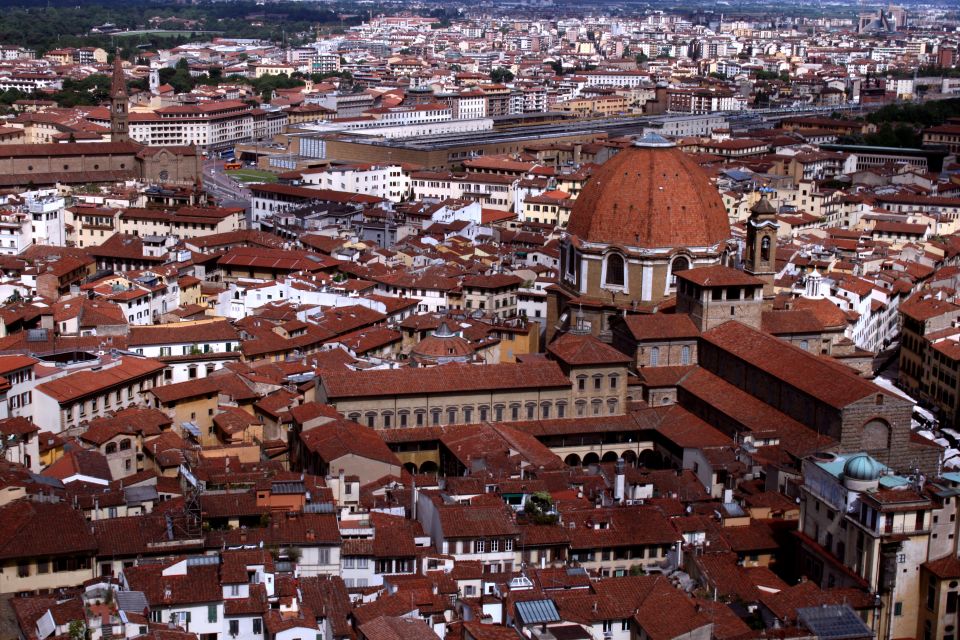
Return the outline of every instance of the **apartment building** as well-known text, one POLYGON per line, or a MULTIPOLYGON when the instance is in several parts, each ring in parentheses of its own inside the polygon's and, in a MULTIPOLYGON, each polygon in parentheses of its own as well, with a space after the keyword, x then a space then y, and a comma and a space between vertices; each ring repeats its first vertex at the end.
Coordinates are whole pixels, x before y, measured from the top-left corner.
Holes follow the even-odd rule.
POLYGON ((349 164, 351 165, 333 166, 318 170, 306 170, 302 172, 304 184, 337 191, 366 194, 394 202, 400 202, 410 194, 411 182, 410 176, 400 165, 392 164, 349 164))
POLYGON ((185 207, 173 211, 131 208, 123 210, 116 218, 117 232, 136 236, 171 237, 182 240, 244 229, 246 224, 245 209, 240 207, 222 208, 207 208, 185 207))
POLYGON ((227 100, 188 105, 175 105, 161 108, 151 112, 131 112, 129 116, 130 138, 149 146, 182 146, 195 145, 205 150, 212 151, 228 148, 238 143, 251 141, 254 137, 254 116, 252 107, 246 103, 238 100, 227 100))
POLYGON ((145 401, 144 393, 162 382, 162 373, 166 365, 154 359, 126 356, 105 364, 69 373, 37 385, 33 393, 34 415, 35 422, 44 430, 58 433, 75 431, 88 420, 105 415, 109 411, 132 405, 142 405, 145 401))

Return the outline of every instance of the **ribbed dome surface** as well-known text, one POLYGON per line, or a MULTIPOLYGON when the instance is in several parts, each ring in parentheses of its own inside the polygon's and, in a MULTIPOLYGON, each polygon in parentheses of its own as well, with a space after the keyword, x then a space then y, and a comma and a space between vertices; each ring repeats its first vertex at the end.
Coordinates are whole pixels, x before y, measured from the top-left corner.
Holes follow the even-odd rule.
POLYGON ((410 351, 414 355, 432 359, 437 358, 462 358, 472 356, 476 351, 469 341, 453 333, 444 321, 434 333, 424 338, 410 351))
POLYGON ((843 473, 845 477, 855 480, 869 481, 876 480, 880 477, 881 470, 880 465, 867 455, 858 455, 849 459, 844 466, 843 473))
POLYGON ((646 144, 642 142, 621 151, 599 168, 589 180, 577 199, 568 222, 568 231, 583 240, 596 243, 652 248, 706 247, 725 241, 730 237, 729 220, 720 195, 691 156, 668 144, 646 144))

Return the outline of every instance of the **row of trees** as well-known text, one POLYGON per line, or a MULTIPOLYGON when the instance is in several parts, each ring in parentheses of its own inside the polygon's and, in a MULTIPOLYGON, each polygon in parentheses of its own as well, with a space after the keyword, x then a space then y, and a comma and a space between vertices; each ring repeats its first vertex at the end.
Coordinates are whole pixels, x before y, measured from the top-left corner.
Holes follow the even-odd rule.
MULTIPOLYGON (((121 30, 152 28, 151 18, 161 18, 160 27, 164 25, 163 19, 192 20, 195 29, 222 32, 231 36, 292 42, 300 38, 312 38, 318 25, 328 31, 357 24, 374 13, 381 13, 388 9, 375 6, 358 13, 353 3, 345 0, 334 5, 286 1, 272 2, 267 8, 253 0, 235 0, 231 2, 167 3, 161 5, 151 0, 95 0, 80 2, 73 0, 46 0, 42 3, 31 0, 0 0, 0 41, 25 45, 42 53, 50 49, 65 47, 98 46, 109 50, 118 38, 107 34, 91 34, 90 29, 109 23, 121 30)), ((176 42, 210 37, 202 34, 191 36, 188 30, 182 35, 144 35, 148 42, 131 39, 131 45, 170 46, 176 42)))

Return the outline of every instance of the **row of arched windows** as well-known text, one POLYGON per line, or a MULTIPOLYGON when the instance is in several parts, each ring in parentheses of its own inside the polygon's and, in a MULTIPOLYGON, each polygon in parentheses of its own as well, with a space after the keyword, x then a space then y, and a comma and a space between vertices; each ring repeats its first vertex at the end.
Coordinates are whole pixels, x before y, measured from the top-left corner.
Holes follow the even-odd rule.
MULTIPOLYGON (((626 263, 624 257, 618 253, 610 253, 605 257, 604 274, 604 286, 613 287, 627 287, 626 272, 626 263)), ((669 278, 670 286, 675 286, 676 274, 689 269, 691 264, 689 258, 681 255, 675 257, 670 265, 669 278)))
POLYGON ((117 452, 119 447, 119 451, 126 451, 132 449, 132 441, 128 438, 120 440, 118 448, 118 443, 111 442, 106 445, 104 450, 107 455, 113 454, 117 452))
POLYGON ((486 405, 423 409, 352 412, 347 416, 350 420, 374 428, 397 428, 467 424, 490 421, 496 422, 561 418, 568 417, 568 403, 564 401, 543 401, 539 403, 534 402, 486 405))

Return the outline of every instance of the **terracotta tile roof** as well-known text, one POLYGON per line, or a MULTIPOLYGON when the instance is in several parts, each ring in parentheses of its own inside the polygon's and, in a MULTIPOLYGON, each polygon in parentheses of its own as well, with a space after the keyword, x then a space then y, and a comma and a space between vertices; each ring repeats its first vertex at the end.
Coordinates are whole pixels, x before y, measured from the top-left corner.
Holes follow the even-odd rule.
POLYGON ((183 540, 170 540, 167 531, 167 520, 165 515, 144 515, 112 518, 93 521, 91 528, 98 545, 98 554, 104 557, 136 557, 157 552, 169 544, 168 548, 180 553, 190 549, 202 549, 202 543, 198 542, 192 545, 185 545, 183 540))
POLYGON ((229 397, 235 401, 251 400, 260 396, 243 381, 242 377, 232 373, 210 375, 203 378, 155 387, 149 391, 160 401, 165 404, 203 395, 217 395, 222 394, 229 397))
POLYGON ((519 531, 514 521, 512 510, 501 501, 496 505, 472 499, 471 504, 446 504, 439 495, 435 493, 430 496, 436 508, 443 537, 447 539, 489 537, 499 536, 504 537, 514 537, 519 531))
POLYGON ((134 326, 130 328, 129 344, 131 347, 156 345, 195 344, 207 342, 232 342, 239 347, 240 338, 239 334, 229 321, 221 319, 209 320, 189 321, 147 326, 134 326))
POLYGON ((96 371, 81 371, 37 385, 37 390, 46 394, 63 404, 69 403, 94 394, 101 393, 116 386, 128 384, 133 381, 158 373, 166 367, 163 363, 153 359, 146 358, 124 357, 119 364, 96 371))
POLYGON ((99 446, 119 434, 134 435, 138 434, 144 437, 149 437, 157 435, 172 425, 172 420, 159 410, 145 407, 130 407, 116 412, 111 416, 94 418, 89 424, 88 428, 80 437, 85 441, 90 442, 99 446))
POLYGON ((37 503, 19 499, 0 508, 0 522, 4 523, 0 531, 0 559, 43 556, 80 555, 96 552, 97 540, 90 534, 90 529, 81 512, 74 509, 66 503, 37 503))
POLYGON ((220 548, 225 544, 229 546, 250 545, 258 544, 262 541, 265 546, 274 545, 340 545, 341 539, 336 516, 332 514, 290 513, 275 513, 271 516, 270 525, 266 527, 235 529, 228 531, 216 531, 208 533, 206 544, 208 548, 220 548))
POLYGON ((436 367, 357 371, 345 370, 328 370, 321 374, 322 386, 331 400, 339 399, 393 395, 414 395, 445 392, 453 390, 463 392, 529 388, 570 387, 570 381, 555 362, 541 361, 526 363, 516 363, 485 365, 451 364, 436 367))
POLYGON ((0 375, 6 375, 17 370, 31 367, 40 361, 35 358, 24 355, 0 355, 0 375))
POLYGON ((763 280, 739 270, 721 265, 695 268, 676 273, 678 278, 703 287, 726 286, 763 286, 763 280))
POLYGON ((633 314, 625 317, 624 322, 635 339, 639 341, 655 341, 679 339, 695 339, 699 334, 699 330, 687 314, 633 314))
POLYGON ((13 417, 0 420, 0 435, 9 436, 22 436, 34 433, 39 432, 39 427, 30 420, 22 417, 13 417))
POLYGON ((124 569, 124 576, 131 590, 142 591, 152 608, 194 604, 220 603, 223 597, 218 575, 219 569, 217 565, 188 566, 183 575, 163 575, 164 570, 174 563, 156 564, 142 564, 124 569))
MULTIPOLYGON (((265 614, 269 610, 270 604, 267 596, 265 584, 251 584, 249 587, 249 595, 245 598, 228 598, 224 599, 224 616, 249 616, 265 614)), ((246 582, 246 573, 244 575, 245 580, 246 582)))
POLYGON ((82 449, 72 449, 42 471, 42 476, 64 480, 76 475, 81 475, 108 481, 112 480, 112 473, 105 456, 98 451, 82 449))
POLYGON ((702 340, 786 383, 809 396, 836 408, 841 408, 872 395, 881 394, 890 395, 880 387, 859 377, 845 366, 828 361, 779 339, 735 321, 729 321, 703 334, 702 340))
POLYGON ((960 558, 953 554, 949 554, 941 558, 923 563, 922 567, 941 580, 956 579, 960 578, 960 558))
POLYGON ((568 224, 568 231, 583 241, 649 248, 674 247, 710 247, 730 237, 728 217, 721 198, 693 158, 676 148, 630 147, 621 151, 595 171, 576 200, 568 224))
POLYGON ((331 626, 335 639, 350 635, 352 631, 350 620, 352 608, 347 590, 342 578, 338 576, 316 576, 314 577, 300 577, 298 583, 302 602, 312 610, 318 618, 325 618, 331 626))
POLYGON ((387 446, 374 430, 345 419, 337 419, 300 433, 300 439, 308 450, 315 453, 327 463, 333 465, 334 461, 349 455, 375 460, 400 467, 401 463, 397 457, 387 446))
POLYGON ((422 618, 399 617, 393 616, 381 616, 359 626, 359 630, 367 640, 433 640, 437 637, 433 630, 422 618))
POLYGON ((547 347, 547 351, 561 361, 570 365, 592 365, 623 364, 631 362, 632 358, 604 343, 591 335, 578 335, 571 333, 566 333, 558 337, 547 347))

